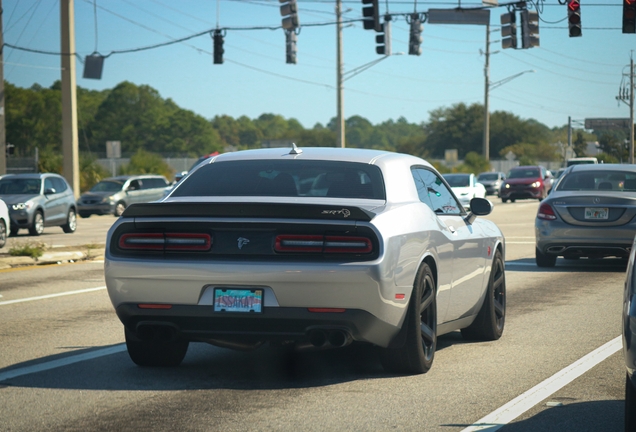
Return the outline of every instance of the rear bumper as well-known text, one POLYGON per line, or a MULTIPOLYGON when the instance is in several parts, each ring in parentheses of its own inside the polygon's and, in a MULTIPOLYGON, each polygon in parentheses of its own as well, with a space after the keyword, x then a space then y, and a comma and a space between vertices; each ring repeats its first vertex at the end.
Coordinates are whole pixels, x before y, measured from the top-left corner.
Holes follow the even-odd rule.
POLYGON ((535 199, 542 198, 543 193, 541 188, 513 188, 505 189, 507 188, 502 188, 499 193, 500 198, 511 199, 535 199))
POLYGON ((535 225, 536 247, 545 254, 561 256, 596 257, 627 257, 631 251, 635 230, 632 224, 616 227, 610 227, 604 228, 579 226, 571 225, 561 221, 545 221, 537 219, 535 225))
POLYGON ((78 202, 77 207, 79 213, 86 214, 95 214, 99 215, 110 214, 114 214, 115 210, 115 206, 108 203, 104 204, 92 204, 88 205, 86 204, 82 204, 78 202))
POLYGON ((142 333, 138 330, 146 326, 169 326, 182 338, 192 341, 223 341, 232 344, 256 342, 301 342, 308 341, 311 330, 340 330, 351 336, 353 340, 375 343, 386 347, 399 330, 379 320, 367 311, 349 309, 343 312, 315 313, 305 308, 263 307, 263 313, 236 313, 214 312, 212 306, 173 305, 170 310, 140 309, 136 304, 126 303, 118 306, 116 312, 120 320, 128 329, 137 334, 142 333))

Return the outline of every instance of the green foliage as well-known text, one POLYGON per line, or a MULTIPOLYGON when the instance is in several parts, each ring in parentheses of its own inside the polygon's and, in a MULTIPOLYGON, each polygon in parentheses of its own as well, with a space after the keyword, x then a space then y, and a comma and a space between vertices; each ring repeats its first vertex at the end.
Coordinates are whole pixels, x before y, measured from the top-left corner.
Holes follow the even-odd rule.
POLYGON ((526 143, 519 143, 514 145, 508 146, 500 150, 500 156, 505 156, 508 152, 512 152, 516 157, 521 165, 536 165, 537 161, 548 161, 559 160, 560 157, 558 148, 553 145, 545 143, 536 144, 526 143))
POLYGON ((79 165, 80 163, 80 190, 82 193, 88 190, 104 178, 109 177, 109 172, 102 165, 98 164, 94 158, 84 154, 80 154, 79 165))
POLYGON ((619 161, 617 158, 606 153, 600 153, 595 156, 598 159, 599 163, 619 163, 619 161))
POLYGON ((46 249, 46 245, 43 243, 18 243, 9 249, 9 255, 14 256, 26 256, 31 257, 35 259, 41 257, 46 249))
POLYGON ((63 154, 52 145, 39 150, 38 167, 39 172, 46 173, 48 172, 62 174, 63 172, 63 154))
POLYGON ((167 178, 172 178, 173 174, 173 171, 170 167, 159 154, 149 152, 141 148, 130 158, 130 163, 125 165, 120 168, 120 174, 136 175, 137 174, 157 174, 165 176, 167 178))
POLYGON ((606 130, 601 132, 598 142, 602 152, 612 157, 621 163, 626 162, 629 158, 629 150, 628 146, 625 142, 625 134, 621 131, 606 130))
POLYGON ((575 133, 576 137, 573 141, 573 149, 577 157, 583 157, 587 156, 587 142, 584 137, 582 132, 578 131, 575 133))
POLYGON ((454 172, 474 173, 476 175, 483 172, 490 171, 491 167, 490 163, 481 155, 475 152, 470 152, 466 154, 463 163, 454 168, 454 172))

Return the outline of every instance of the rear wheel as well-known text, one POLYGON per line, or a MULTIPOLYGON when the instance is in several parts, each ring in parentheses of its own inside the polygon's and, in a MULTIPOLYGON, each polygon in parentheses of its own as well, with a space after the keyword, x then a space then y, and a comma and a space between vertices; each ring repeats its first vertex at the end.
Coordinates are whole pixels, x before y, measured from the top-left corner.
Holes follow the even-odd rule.
POLYGON ((535 255, 536 265, 539 267, 554 267, 556 263, 557 255, 550 255, 542 253, 538 248, 535 248, 535 255))
POLYGON ((499 339, 503 332, 505 323, 506 307, 506 287, 504 263, 501 253, 498 249, 494 257, 489 281, 486 292, 486 296, 479 312, 474 322, 468 327, 461 330, 462 336, 468 340, 486 340, 490 341, 499 339))
POLYGON ((510 199, 511 203, 513 203, 517 200, 512 198, 510 199))
POLYGON ((33 221, 29 230, 30 235, 34 236, 38 236, 41 235, 44 229, 44 219, 41 211, 37 211, 34 216, 33 221))
POLYGON ((91 216, 91 213, 85 212, 81 212, 80 210, 79 215, 82 218, 87 218, 91 216))
POLYGON ((507 203, 508 199, 504 198, 501 198, 501 199, 503 203, 507 203))
POLYGON ((67 216, 67 220, 66 224, 62 225, 62 230, 63 228, 64 233, 73 233, 76 231, 77 223, 77 218, 76 213, 74 209, 70 209, 67 216))
POLYGON ((636 431, 636 389, 632 383, 628 375, 626 373, 625 396, 625 431, 636 431))
POLYGON ((416 277, 413 291, 404 323, 406 334, 406 340, 401 348, 386 348, 381 351, 381 359, 384 369, 388 372, 396 373, 417 374, 425 373, 432 367, 437 341, 436 333, 437 323, 435 282, 430 267, 424 263, 420 268, 416 277))
POLYGON ((13 237, 17 236, 19 230, 18 228, 10 227, 9 236, 13 237))
POLYGON ((7 238, 7 228, 5 223, 4 220, 0 220, 0 248, 2 248, 5 246, 7 238))
POLYGON ((177 366, 181 363, 185 356, 189 345, 188 341, 180 339, 173 341, 165 341, 157 339, 147 340, 141 340, 125 327, 125 337, 128 354, 133 362, 139 366, 146 367, 172 367, 177 366))

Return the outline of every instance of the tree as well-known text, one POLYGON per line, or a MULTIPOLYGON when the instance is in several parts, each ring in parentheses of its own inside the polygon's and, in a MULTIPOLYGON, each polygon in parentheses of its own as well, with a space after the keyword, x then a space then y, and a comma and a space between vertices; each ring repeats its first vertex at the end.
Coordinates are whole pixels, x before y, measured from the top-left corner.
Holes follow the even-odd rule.
POLYGON ((159 154, 153 153, 140 148, 130 159, 130 163, 125 165, 120 168, 120 174, 127 174, 131 175, 140 174, 157 174, 165 176, 167 178, 172 178, 173 174, 173 170, 168 165, 159 154))

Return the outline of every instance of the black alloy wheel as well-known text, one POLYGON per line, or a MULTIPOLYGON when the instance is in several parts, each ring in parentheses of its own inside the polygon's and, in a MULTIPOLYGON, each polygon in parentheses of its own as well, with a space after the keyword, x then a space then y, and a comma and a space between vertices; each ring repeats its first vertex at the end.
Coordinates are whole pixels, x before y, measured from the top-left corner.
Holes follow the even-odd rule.
POLYGON ((505 324, 506 310, 506 291, 505 268, 503 258, 501 253, 498 249, 494 256, 489 280, 483 304, 474 322, 468 327, 461 330, 463 338, 469 340, 481 340, 490 341, 497 340, 502 336, 505 324))
POLYGON ((628 375, 626 373, 625 396, 625 431, 636 431, 636 389, 632 383, 628 375))
POLYGON ((423 263, 418 271, 402 331, 406 332, 406 337, 403 346, 398 348, 387 348, 381 350, 381 360, 386 372, 412 374, 420 374, 428 372, 432 365, 437 343, 437 333, 436 286, 432 271, 427 264, 423 263))

